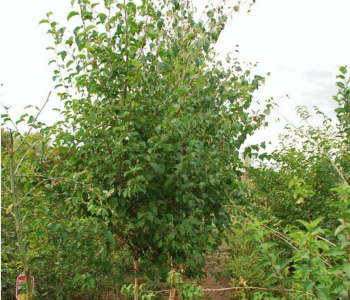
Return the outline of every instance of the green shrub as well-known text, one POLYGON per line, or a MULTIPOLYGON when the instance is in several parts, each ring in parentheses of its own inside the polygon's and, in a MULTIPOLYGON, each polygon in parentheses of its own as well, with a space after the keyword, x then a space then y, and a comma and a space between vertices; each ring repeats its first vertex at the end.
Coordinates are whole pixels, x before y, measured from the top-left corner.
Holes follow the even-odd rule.
MULTIPOLYGON (((231 285, 235 287, 268 287, 268 284, 261 281, 264 276, 264 269, 256 265, 263 259, 263 255, 255 251, 257 244, 254 240, 248 240, 252 233, 252 231, 245 229, 246 228, 240 229, 235 228, 229 239, 230 240, 229 249, 229 255, 230 259, 227 265, 227 270, 231 278, 231 285)), ((253 299, 254 290, 250 289, 246 290, 243 290, 234 294, 232 299, 253 299)))

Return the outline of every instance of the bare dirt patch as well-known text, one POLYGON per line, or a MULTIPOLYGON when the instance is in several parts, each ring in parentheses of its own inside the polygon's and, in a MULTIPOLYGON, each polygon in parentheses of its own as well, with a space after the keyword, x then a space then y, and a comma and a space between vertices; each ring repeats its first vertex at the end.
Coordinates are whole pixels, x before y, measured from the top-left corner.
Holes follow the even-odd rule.
MULTIPOLYGON (((226 268, 228 260, 228 247, 225 243, 209 262, 206 267, 207 273, 207 277, 203 278, 200 282, 201 285, 204 290, 209 289, 217 289, 226 288, 230 287, 230 279, 225 273, 226 268), (218 260, 222 261, 220 265, 213 265, 218 260), (214 273, 218 274, 216 277, 210 274, 214 271, 214 273)), ((227 300, 232 299, 231 294, 232 296, 233 291, 231 290, 225 291, 205 291, 205 295, 204 300, 227 300)))

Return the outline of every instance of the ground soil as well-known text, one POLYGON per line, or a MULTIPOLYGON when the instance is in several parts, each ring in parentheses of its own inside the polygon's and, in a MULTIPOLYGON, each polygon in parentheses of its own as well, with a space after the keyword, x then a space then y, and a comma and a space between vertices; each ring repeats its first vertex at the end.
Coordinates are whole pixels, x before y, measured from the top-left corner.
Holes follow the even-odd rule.
MULTIPOLYGON (((200 280, 200 284, 204 290, 209 289, 213 289, 230 288, 230 279, 225 273, 226 268, 228 260, 228 247, 225 243, 215 254, 209 261, 204 269, 207 271, 207 276, 200 280), (214 271, 214 273, 218 274, 216 277, 211 275, 211 271, 214 271), (215 264, 217 260, 221 261, 220 265, 215 264)), ((232 290, 227 290, 225 291, 205 291, 205 295, 204 300, 231 300, 233 292, 232 290)), ((101 300, 120 300, 125 299, 118 293, 110 292, 102 295, 101 300)), ((163 298, 165 299, 169 299, 169 294, 163 298)))
MULTIPOLYGON (((230 279, 225 273, 226 268, 228 260, 228 247, 225 243, 220 249, 220 251, 216 252, 213 258, 209 262, 206 267, 207 273, 207 277, 203 278, 200 283, 203 289, 217 289, 226 288, 230 287, 230 279), (210 274, 210 270, 213 270, 215 273, 220 274, 216 278, 210 274), (220 265, 215 265, 213 269, 212 265, 218 260, 222 261, 220 265)), ((232 299, 232 289, 227 291, 206 291, 204 299, 207 300, 227 300, 232 299)))

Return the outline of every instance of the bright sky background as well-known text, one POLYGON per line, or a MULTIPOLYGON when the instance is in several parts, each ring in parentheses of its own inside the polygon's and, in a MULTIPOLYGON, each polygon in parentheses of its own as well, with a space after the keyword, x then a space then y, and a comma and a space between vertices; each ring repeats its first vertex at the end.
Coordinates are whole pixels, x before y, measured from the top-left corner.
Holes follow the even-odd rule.
MULTIPOLYGON (((260 100, 273 97, 279 101, 279 112, 291 121, 296 122, 295 107, 299 105, 316 106, 331 116, 334 108, 332 97, 337 91, 335 84, 335 77, 338 73, 338 67, 345 64, 350 65, 350 0, 258 0, 249 14, 246 8, 233 15, 218 44, 217 49, 221 55, 233 50, 238 43, 240 52, 236 54, 240 61, 259 62, 257 72, 260 76, 271 72, 264 86, 257 95, 260 100), (282 98, 286 93, 290 96, 282 98)), ((52 70, 48 65, 52 53, 44 49, 52 43, 50 36, 46 34, 47 26, 38 24, 48 11, 54 11, 54 19, 65 19, 71 8, 69 0, 25 0, 9 1, 3 0, 0 5, 0 83, 4 84, 0 92, 0 99, 3 104, 11 107, 11 114, 15 120, 24 112, 23 108, 30 103, 41 107, 50 91, 53 91, 49 104, 42 116, 41 120, 50 124, 59 118, 58 114, 50 110, 61 105, 53 89, 52 70)), ((271 139, 275 146, 278 134, 285 123, 282 119, 280 125, 273 122, 279 116, 277 112, 270 117, 271 128, 261 132, 252 139, 250 143, 271 139)), ((195 6, 203 7, 208 0, 193 0, 195 6)))

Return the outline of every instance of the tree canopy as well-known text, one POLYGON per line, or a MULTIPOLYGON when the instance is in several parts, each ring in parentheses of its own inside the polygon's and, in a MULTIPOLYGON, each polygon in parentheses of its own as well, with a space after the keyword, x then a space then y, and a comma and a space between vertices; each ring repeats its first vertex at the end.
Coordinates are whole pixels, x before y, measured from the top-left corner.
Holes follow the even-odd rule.
POLYGON ((50 25, 49 33, 54 37, 55 45, 49 48, 57 54, 55 77, 65 109, 61 112, 66 118, 57 124, 53 133, 55 137, 53 146, 66 154, 65 161, 55 167, 53 171, 57 176, 69 176, 86 186, 67 184, 63 187, 70 195, 66 201, 81 208, 83 214, 96 216, 106 223, 111 236, 117 237, 133 250, 135 260, 147 265, 148 275, 172 258, 174 265, 186 262, 188 274, 193 276, 200 273, 206 253, 212 252, 221 244, 224 230, 229 227, 230 218, 225 209, 229 202, 227 193, 236 189, 240 173, 239 151, 247 136, 264 122, 264 113, 254 117, 248 112, 252 102, 252 94, 263 80, 259 75, 251 78, 249 70, 243 71, 238 62, 228 57, 225 63, 217 60, 214 47, 227 20, 227 12, 224 5, 206 11, 206 21, 194 19, 194 13, 187 1, 166 1, 162 2, 144 1, 139 5, 133 2, 106 2, 102 4, 80 1, 66 19, 79 18, 79 24, 71 31, 48 19, 40 21, 50 25))

